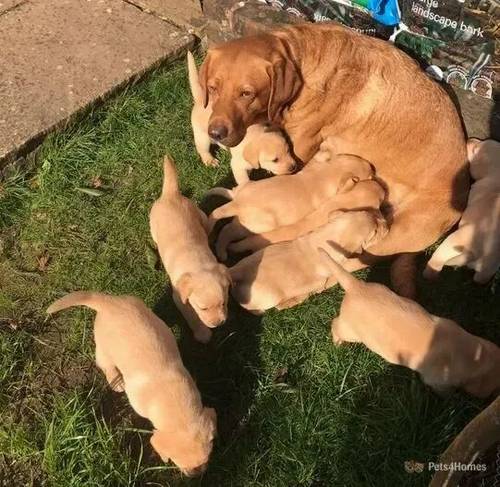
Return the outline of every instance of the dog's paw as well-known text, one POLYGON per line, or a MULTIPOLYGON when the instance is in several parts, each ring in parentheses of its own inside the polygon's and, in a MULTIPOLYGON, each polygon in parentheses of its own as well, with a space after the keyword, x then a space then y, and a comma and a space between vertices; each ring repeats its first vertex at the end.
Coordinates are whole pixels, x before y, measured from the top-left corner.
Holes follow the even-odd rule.
POLYGON ((333 344, 336 346, 341 346, 344 342, 338 334, 332 328, 331 332, 331 336, 333 344))
POLYGON ((204 165, 211 167, 218 167, 219 165, 219 161, 215 158, 211 156, 210 157, 206 157, 202 159, 204 165))

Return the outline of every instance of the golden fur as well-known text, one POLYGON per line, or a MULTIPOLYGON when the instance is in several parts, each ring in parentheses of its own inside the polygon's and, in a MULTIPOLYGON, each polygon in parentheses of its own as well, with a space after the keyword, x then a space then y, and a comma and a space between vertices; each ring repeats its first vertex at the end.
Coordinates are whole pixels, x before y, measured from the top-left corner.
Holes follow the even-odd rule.
POLYGON ((434 253, 427 265, 424 275, 429 278, 435 277, 445 265, 466 266, 475 270, 474 281, 481 283, 485 283, 493 277, 500 266, 500 143, 493 140, 480 141, 476 139, 469 139, 468 144, 468 150, 471 175, 475 181, 470 191, 467 207, 461 219, 457 230, 447 237, 434 253))
MULTIPOLYGON (((296 163, 290 152, 289 146, 282 132, 277 128, 262 124, 255 124, 248 127, 244 138, 237 146, 230 148, 231 158, 231 168, 237 185, 242 185, 249 181, 249 173, 254 169, 262 168, 274 174, 290 174, 296 170, 296 163)), ((193 106, 191 116, 191 120, 196 149, 205 165, 217 165, 218 161, 213 157, 210 151, 211 144, 216 142, 211 140, 208 131, 209 120, 212 112, 210 105, 205 107, 195 62, 189 50, 187 55, 189 79, 193 100, 193 106)))
POLYGON ((331 274, 320 258, 318 252, 318 248, 326 248, 338 258, 345 259, 353 254, 357 254, 375 243, 387 233, 386 223, 379 211, 351 211, 345 212, 337 211, 330 214, 329 223, 293 241, 278 243, 267 247, 243 259, 230 269, 231 277, 233 282, 232 295, 244 308, 254 313, 260 313, 274 307, 281 309, 295 305, 311 294, 320 292, 327 288, 327 281, 331 274))
POLYGON ((157 245, 163 264, 172 284, 174 301, 191 328, 196 339, 204 343, 210 340, 212 328, 219 326, 226 320, 228 292, 230 281, 227 269, 224 265, 219 264, 209 248, 205 214, 191 201, 180 193, 174 164, 168 156, 164 158, 164 180, 161 197, 153 204, 150 214, 150 228, 153 239, 157 245))
POLYGON ((218 255, 223 261, 226 257, 226 247, 230 242, 244 237, 251 233, 261 233, 270 231, 283 226, 295 223, 317 209, 335 195, 350 190, 357 181, 369 179, 373 176, 373 169, 368 162, 356 156, 342 154, 335 156, 331 162, 313 160, 297 174, 281 176, 250 182, 243 187, 230 192, 224 189, 214 188, 207 194, 225 194, 232 197, 232 201, 214 210, 209 217, 210 229, 221 218, 236 217, 232 222, 224 227, 218 238, 216 250, 218 255))
POLYGON ((415 302, 397 295, 381 284, 364 282, 355 278, 327 254, 322 252, 323 263, 329 266, 339 283, 345 290, 345 297, 342 303, 339 316, 332 321, 332 340, 337 344, 344 342, 360 342, 391 363, 405 366, 419 372, 424 382, 438 391, 445 391, 450 388, 461 387, 467 392, 476 396, 485 397, 500 391, 500 348, 491 342, 470 334, 450 320, 432 315, 415 302))
POLYGON ((389 43, 363 35, 334 23, 309 24, 305 23, 250 37, 234 40, 210 49, 200 71, 200 78, 205 104, 211 103, 212 111, 209 122, 209 132, 222 129, 228 134, 220 141, 229 146, 237 145, 242 139, 248 126, 267 121, 280 123, 290 137, 295 154, 304 162, 308 162, 324 139, 334 136, 339 153, 356 154, 374 164, 377 175, 388 188, 388 211, 386 215, 392 224, 387 237, 369 250, 373 256, 387 256, 403 252, 415 252, 426 248, 452 227, 465 207, 468 189, 465 139, 459 116, 451 100, 442 88, 422 71, 415 61, 389 43))
POLYGON ((125 391, 132 407, 139 415, 150 420, 154 427, 151 444, 164 461, 172 460, 187 476, 199 475, 205 471, 212 448, 213 440, 216 434, 216 414, 214 409, 203 407, 198 389, 182 362, 175 338, 169 328, 139 299, 129 296, 112 296, 95 292, 73 292, 56 301, 47 309, 47 313, 54 313, 72 306, 86 306, 97 311, 94 326, 94 334, 96 350, 96 364, 103 371, 110 386, 117 392, 125 391))

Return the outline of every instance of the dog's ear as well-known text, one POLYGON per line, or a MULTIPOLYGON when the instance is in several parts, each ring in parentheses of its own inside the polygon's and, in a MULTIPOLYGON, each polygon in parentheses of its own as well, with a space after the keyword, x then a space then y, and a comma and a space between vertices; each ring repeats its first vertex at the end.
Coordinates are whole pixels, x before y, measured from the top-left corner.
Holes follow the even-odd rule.
POLYGON ((343 175, 342 175, 340 179, 337 194, 344 193, 349 191, 359 182, 360 178, 356 176, 352 173, 347 173, 343 175))
POLYGON ((200 68, 199 73, 199 82, 202 92, 204 108, 206 108, 208 104, 209 98, 208 85, 207 87, 209 73, 210 71, 210 66, 212 58, 212 54, 209 50, 200 68))
POLYGON ((467 141, 467 157, 469 162, 471 162, 477 154, 481 146, 482 142, 480 139, 476 138, 469 138, 467 141))
POLYGON ((286 106, 298 93, 302 85, 302 80, 299 71, 293 62, 284 56, 280 56, 269 65, 266 70, 270 79, 270 94, 268 102, 268 120, 272 122, 276 121, 280 117, 282 111, 286 106))
POLYGON ((150 439, 150 443, 153 448, 158 454, 164 462, 168 462, 170 458, 169 450, 170 448, 169 441, 169 437, 163 433, 157 430, 153 430, 153 433, 150 439))
POLYGON ((260 150, 259 145, 254 142, 246 144, 243 150, 243 157, 254 169, 258 169, 260 166, 260 150))
POLYGON ((380 211, 374 211, 373 214, 374 223, 375 223, 373 231, 368 234, 362 245, 363 250, 375 244, 384 238, 387 234, 389 230, 389 227, 386 220, 380 211))
POLYGON ((218 265, 221 272, 227 279, 230 286, 233 284, 230 272, 227 266, 223 264, 219 263, 218 265))
POLYGON ((175 288, 178 293, 183 304, 186 304, 193 289, 192 282, 192 273, 184 273, 176 284, 175 288))

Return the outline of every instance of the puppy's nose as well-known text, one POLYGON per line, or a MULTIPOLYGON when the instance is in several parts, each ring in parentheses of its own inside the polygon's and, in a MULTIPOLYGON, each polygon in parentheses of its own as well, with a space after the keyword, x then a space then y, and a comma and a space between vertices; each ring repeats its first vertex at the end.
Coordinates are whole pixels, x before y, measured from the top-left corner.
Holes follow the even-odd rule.
POLYGON ((228 129, 225 125, 221 124, 216 124, 218 125, 213 125, 209 127, 209 136, 213 139, 217 141, 220 141, 226 138, 228 134, 228 129))

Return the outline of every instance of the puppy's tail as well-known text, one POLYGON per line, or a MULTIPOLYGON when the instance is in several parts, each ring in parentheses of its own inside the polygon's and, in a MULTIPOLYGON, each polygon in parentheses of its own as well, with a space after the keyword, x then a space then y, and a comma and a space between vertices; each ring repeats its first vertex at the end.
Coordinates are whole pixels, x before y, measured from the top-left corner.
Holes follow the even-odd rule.
POLYGON ((318 248, 318 251, 322 259, 332 274, 337 280, 340 286, 347 292, 351 291, 351 290, 359 285, 359 281, 347 271, 334 259, 322 248, 318 248))
POLYGON ((162 190, 162 196, 166 196, 180 192, 179 189, 177 171, 175 165, 169 155, 165 155, 163 163, 164 176, 162 190))
POLYGON ((223 197, 230 200, 233 200, 234 196, 234 191, 223 187, 215 187, 211 189, 205 194, 205 197, 214 196, 218 196, 223 197))
POLYGON ((204 97, 202 89, 200 85, 197 67, 192 53, 189 50, 187 53, 188 77, 191 91, 195 104, 204 104, 204 97))
POLYGON ((68 294, 57 300, 48 307, 46 313, 52 314, 67 308, 75 306, 86 306, 97 311, 102 307, 103 302, 110 297, 106 295, 98 292, 77 291, 68 294))

